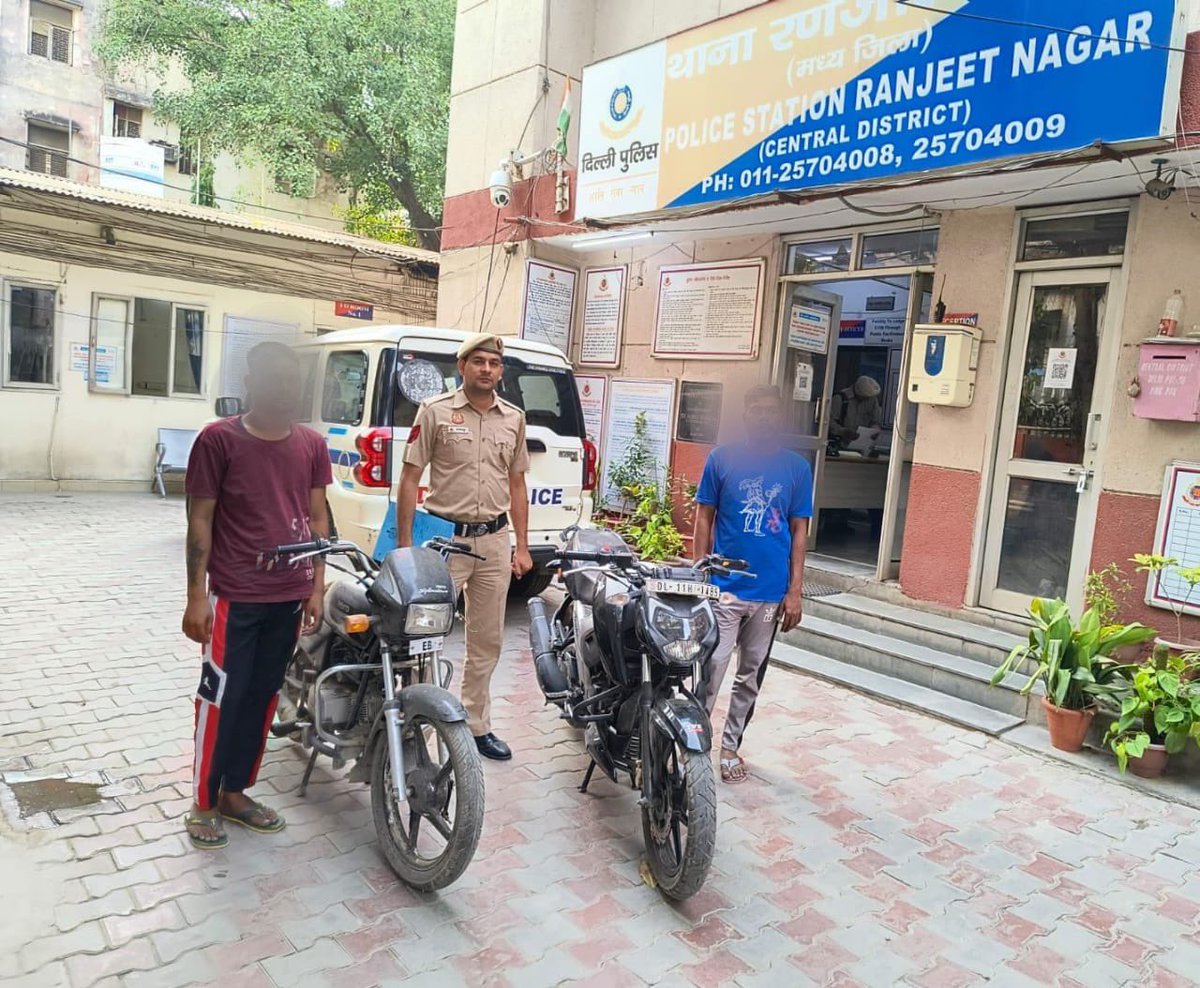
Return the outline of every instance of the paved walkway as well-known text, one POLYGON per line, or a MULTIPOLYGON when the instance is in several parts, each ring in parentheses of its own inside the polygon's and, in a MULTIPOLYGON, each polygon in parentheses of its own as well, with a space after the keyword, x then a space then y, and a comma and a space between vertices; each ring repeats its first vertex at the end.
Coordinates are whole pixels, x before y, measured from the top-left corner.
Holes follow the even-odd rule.
POLYGON ((601 780, 587 797, 575 792, 584 764, 576 737, 538 703, 515 608, 496 701, 498 730, 517 750, 512 764, 487 766, 488 812, 480 853, 460 883, 440 895, 416 896, 397 883, 376 853, 365 790, 320 770, 306 800, 293 793, 303 765, 297 750, 272 741, 260 794, 285 811, 290 827, 274 839, 236 831, 226 852, 193 852, 181 836, 179 819, 188 804, 194 650, 177 632, 182 595, 182 505, 150 496, 0 497, 0 771, 8 783, 46 773, 99 783, 104 800, 92 809, 14 820, 12 796, 0 787, 8 822, 0 818, 0 977, 6 984, 166 986, 218 982, 225 986, 515 985, 839 985, 1188 985, 1200 974, 1200 815, 986 738, 801 677, 773 672, 749 741, 752 781, 722 790, 718 857, 705 890, 680 909, 639 881, 640 830, 632 793, 601 780))

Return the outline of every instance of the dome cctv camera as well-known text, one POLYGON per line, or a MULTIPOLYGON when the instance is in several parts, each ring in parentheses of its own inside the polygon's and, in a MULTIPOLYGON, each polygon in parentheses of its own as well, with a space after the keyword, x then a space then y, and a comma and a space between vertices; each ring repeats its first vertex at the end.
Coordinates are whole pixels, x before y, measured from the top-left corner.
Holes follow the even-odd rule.
POLYGON ((512 181, 509 171, 503 161, 500 166, 494 171, 489 181, 491 203, 497 208, 504 208, 510 205, 512 200, 512 181))

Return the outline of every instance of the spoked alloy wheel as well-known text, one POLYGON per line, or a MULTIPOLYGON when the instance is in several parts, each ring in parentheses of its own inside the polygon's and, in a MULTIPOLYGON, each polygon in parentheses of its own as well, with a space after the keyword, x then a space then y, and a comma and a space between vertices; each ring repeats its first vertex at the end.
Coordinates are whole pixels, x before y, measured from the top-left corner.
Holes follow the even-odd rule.
POLYGON ((666 746, 664 741, 663 765, 658 768, 659 791, 654 806, 643 806, 642 819, 647 858, 656 882, 664 894, 673 899, 682 900, 696 893, 705 881, 714 854, 716 830, 716 785, 710 753, 686 751, 673 742, 666 746))
POLYGON ((417 716, 407 720, 403 733, 407 801, 398 804, 394 794, 386 731, 380 732, 372 762, 371 790, 373 815, 377 836, 390 866, 405 883, 422 892, 445 888, 462 874, 475 853, 482 827, 484 807, 484 779, 476 746, 465 722, 447 723, 417 716))

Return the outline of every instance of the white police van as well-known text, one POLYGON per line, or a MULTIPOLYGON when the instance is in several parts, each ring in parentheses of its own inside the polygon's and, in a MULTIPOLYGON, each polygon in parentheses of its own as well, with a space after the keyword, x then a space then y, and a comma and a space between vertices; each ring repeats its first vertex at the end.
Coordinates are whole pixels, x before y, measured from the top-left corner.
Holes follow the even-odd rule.
MULTIPOLYGON (((296 347, 306 368, 306 406, 310 413, 309 424, 326 438, 334 474, 327 499, 338 535, 351 540, 378 557, 395 546, 395 494, 410 429, 420 402, 458 387, 456 351, 469 333, 434 328, 396 325, 330 332, 296 347)), ((544 590, 552 577, 543 564, 554 557, 563 528, 589 519, 596 478, 596 449, 586 440, 580 403, 571 366, 560 350, 544 345, 505 336, 504 374, 497 393, 525 411, 530 468, 526 481, 530 500, 529 543, 535 569, 511 588, 514 595, 529 596, 544 590)), ((429 479, 423 476, 419 503, 429 479)))

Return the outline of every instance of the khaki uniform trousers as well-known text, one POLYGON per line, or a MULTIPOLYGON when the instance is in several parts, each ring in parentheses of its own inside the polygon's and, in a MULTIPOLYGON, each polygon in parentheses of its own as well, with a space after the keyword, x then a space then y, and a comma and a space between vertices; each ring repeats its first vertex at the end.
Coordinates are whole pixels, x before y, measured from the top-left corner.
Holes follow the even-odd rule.
POLYGON ((509 532, 507 528, 498 532, 473 538, 457 537, 453 541, 467 543, 483 560, 455 554, 448 559, 455 588, 465 593, 465 647, 461 699, 468 715, 468 725, 473 735, 480 736, 491 732, 490 716, 491 706, 490 683, 500 655, 507 598, 511 575, 512 552, 509 532))

